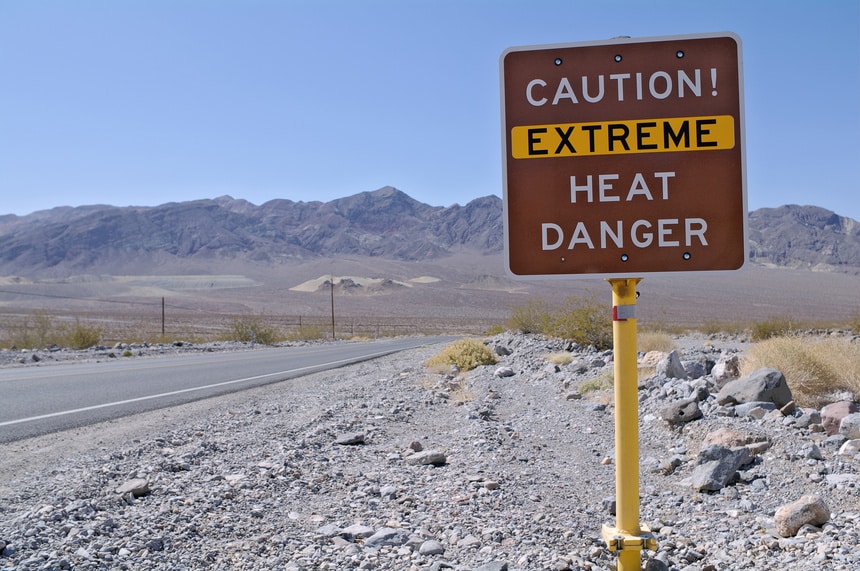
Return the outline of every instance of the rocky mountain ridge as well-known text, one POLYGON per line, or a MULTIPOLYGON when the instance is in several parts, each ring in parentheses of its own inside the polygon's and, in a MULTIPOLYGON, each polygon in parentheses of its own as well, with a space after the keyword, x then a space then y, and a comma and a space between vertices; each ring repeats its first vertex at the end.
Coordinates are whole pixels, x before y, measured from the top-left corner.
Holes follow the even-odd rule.
MULTIPOLYGON (((24 216, 0 215, 0 275, 30 275, 128 272, 130 263, 142 267, 187 267, 191 263, 202 265, 217 261, 240 259, 262 265, 276 265, 327 256, 357 255, 405 261, 438 260, 461 251, 498 255, 504 248, 502 199, 492 195, 446 207, 429 206, 390 186, 326 202, 277 199, 258 205, 228 196, 149 207, 119 207, 104 205, 54 208, 24 216)), ((860 223, 819 207, 789 205, 776 208, 763 208, 750 213, 750 251, 753 262, 788 267, 860 273, 860 223)))

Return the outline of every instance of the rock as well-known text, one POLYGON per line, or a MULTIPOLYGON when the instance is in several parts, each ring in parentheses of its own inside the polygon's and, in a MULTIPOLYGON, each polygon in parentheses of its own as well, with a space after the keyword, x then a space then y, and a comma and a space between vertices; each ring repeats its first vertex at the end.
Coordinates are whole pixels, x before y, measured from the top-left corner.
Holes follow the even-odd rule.
POLYGON ((690 379, 699 379, 707 374, 705 366, 701 363, 697 361, 682 361, 682 365, 685 372, 685 378, 690 379))
POLYGON ((146 479, 137 478, 124 482, 123 484, 116 488, 115 492, 120 495, 124 495, 129 493, 136 498, 144 496, 150 493, 151 489, 149 483, 146 479))
POLYGON ((488 563, 474 569, 474 571, 508 571, 508 564, 504 562, 493 561, 493 562, 488 563))
POLYGON ((751 417, 757 419, 761 419, 770 411, 776 410, 776 406, 773 402, 756 401, 735 405, 735 411, 738 417, 751 417))
POLYGON ((659 351, 653 350, 648 352, 639 360, 639 364, 643 366, 649 367, 653 366, 656 367, 660 361, 667 357, 666 353, 659 351))
POLYGON ((516 375, 511 367, 504 366, 496 369, 493 375, 500 378, 510 377, 516 375))
POLYGON ((650 559, 645 563, 644 571, 670 571, 670 567, 662 561, 658 559, 654 558, 655 559, 650 559))
POLYGON ((364 444, 366 437, 365 433, 361 432, 343 434, 337 437, 335 444, 344 446, 359 445, 364 444))
POLYGON ((447 463, 446 455, 440 451, 432 450, 424 450, 405 457, 404 461, 410 465, 426 465, 441 466, 447 463))
POLYGON ((75 556, 85 559, 90 559, 91 555, 89 551, 83 547, 79 547, 75 552, 75 556))
POLYGON ((435 540, 425 540, 421 545, 419 549, 419 554, 424 555, 431 555, 429 556, 438 555, 442 555, 445 551, 445 547, 439 542, 435 540))
POLYGON ((495 345, 493 349, 494 353, 498 356, 508 356, 512 354, 511 350, 504 346, 500 345, 495 345))
POLYGON ((846 440, 839 449, 838 454, 844 456, 855 456, 860 454, 860 439, 846 440))
POLYGON ((667 355, 656 365, 656 374, 669 378, 684 379, 686 378, 686 372, 677 351, 672 351, 667 355))
POLYGON ((823 460, 823 456, 819 447, 813 443, 808 443, 804 445, 801 451, 802 456, 807 459, 818 460, 823 460))
POLYGON ((719 388, 730 381, 738 378, 740 373, 739 359, 737 355, 727 355, 723 354, 711 370, 711 375, 719 388))
POLYGON ((766 438, 752 435, 733 428, 723 427, 716 430, 709 432, 702 441, 702 448, 713 445, 717 445, 729 448, 744 446, 757 441, 766 440, 766 438))
POLYGON ((661 409, 660 415, 662 419, 673 425, 685 423, 698 419, 702 417, 702 413, 696 400, 692 399, 685 399, 672 402, 661 409))
POLYGON ((727 383, 717 394, 717 403, 722 405, 727 404, 739 404, 755 402, 769 402, 780 408, 786 405, 793 400, 790 389, 782 373, 773 368, 761 368, 742 378, 727 383))
POLYGON ((405 544, 409 539, 409 533, 402 529, 384 527, 377 531, 365 540, 364 544, 371 547, 394 546, 400 546, 405 544))
POLYGON ((821 424, 822 420, 821 414, 818 410, 812 409, 811 410, 803 411, 800 416, 796 418, 795 426, 798 428, 808 428, 812 425, 821 424))
POLYGON ((830 520, 830 511, 823 499, 818 496, 806 495, 791 504, 784 505, 777 509, 774 519, 777 531, 781 537, 793 537, 801 527, 808 524, 819 527, 830 520))
POLYGON ((350 541, 354 541, 357 539, 364 539, 372 536, 375 532, 374 528, 364 525, 358 524, 354 524, 339 531, 338 535, 341 537, 350 541))
POLYGON ((727 485, 732 479, 740 467, 748 463, 751 459, 750 453, 746 447, 739 447, 729 448, 717 445, 711 445, 700 450, 690 481, 694 489, 698 491, 718 491, 727 485))
POLYGON ((843 435, 850 440, 860 439, 860 413, 851 413, 842 418, 839 425, 839 433, 843 435))
POLYGON ((844 486, 855 487, 860 483, 860 475, 854 474, 827 474, 825 477, 826 482, 830 485, 837 488, 844 487, 844 486))
POLYGON ((821 410, 821 421, 827 434, 831 436, 839 433, 839 426, 842 419, 849 414, 860 412, 860 404, 849 401, 841 401, 825 405, 821 410))
POLYGON ((617 501, 615 497, 605 497, 601 503, 603 512, 609 515, 616 516, 616 511, 617 501))

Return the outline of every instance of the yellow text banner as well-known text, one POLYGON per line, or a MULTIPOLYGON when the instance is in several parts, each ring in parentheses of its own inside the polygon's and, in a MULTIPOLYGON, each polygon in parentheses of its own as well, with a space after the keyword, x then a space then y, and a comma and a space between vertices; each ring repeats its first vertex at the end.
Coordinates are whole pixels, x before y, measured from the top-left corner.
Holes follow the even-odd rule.
POLYGON ((734 118, 729 115, 647 119, 524 126, 513 127, 511 134, 511 152, 514 159, 564 157, 667 152, 700 151, 732 149, 735 145, 735 131, 734 118))

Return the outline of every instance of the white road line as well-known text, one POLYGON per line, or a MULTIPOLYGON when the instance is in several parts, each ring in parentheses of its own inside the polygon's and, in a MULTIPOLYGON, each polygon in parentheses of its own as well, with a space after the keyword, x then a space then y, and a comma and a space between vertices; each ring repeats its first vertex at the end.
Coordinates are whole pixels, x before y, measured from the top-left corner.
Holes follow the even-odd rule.
MULTIPOLYGON (((293 374, 312 369, 316 369, 328 365, 340 365, 355 362, 356 358, 351 358, 289 370, 211 384, 203 386, 189 388, 129 399, 96 405, 13 420, 0 422, 0 427, 18 424, 50 418, 57 417, 106 408, 155 399, 231 385, 280 375, 293 374)), ((393 351, 390 350, 369 355, 363 356, 358 360, 367 360, 386 355, 393 351)))

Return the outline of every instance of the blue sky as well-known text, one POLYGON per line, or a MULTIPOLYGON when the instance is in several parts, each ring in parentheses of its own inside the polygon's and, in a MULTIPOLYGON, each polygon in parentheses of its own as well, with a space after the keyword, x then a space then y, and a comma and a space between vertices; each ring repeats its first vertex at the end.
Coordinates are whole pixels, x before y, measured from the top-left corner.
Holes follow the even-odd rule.
POLYGON ((507 47, 600 40, 622 35, 640 37, 732 31, 743 40, 749 209, 811 203, 860 220, 860 4, 857 0, 571 1, 276 0, 152 0, 100 1, 0 0, 0 214, 23 214, 68 204, 150 205, 228 195, 258 204, 274 198, 324 201, 391 185, 428 204, 444 206, 502 192, 499 57, 507 47))

